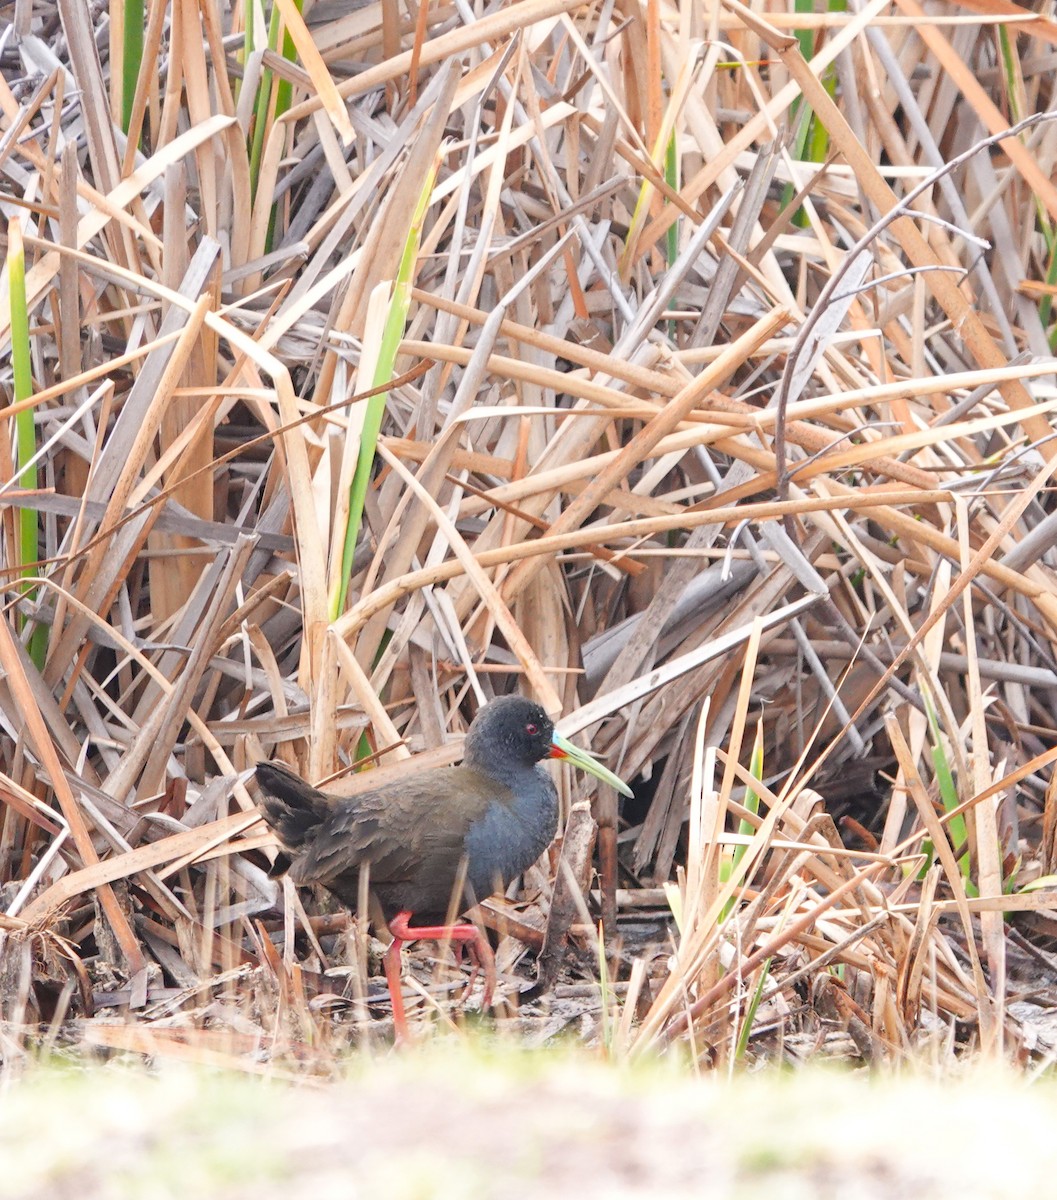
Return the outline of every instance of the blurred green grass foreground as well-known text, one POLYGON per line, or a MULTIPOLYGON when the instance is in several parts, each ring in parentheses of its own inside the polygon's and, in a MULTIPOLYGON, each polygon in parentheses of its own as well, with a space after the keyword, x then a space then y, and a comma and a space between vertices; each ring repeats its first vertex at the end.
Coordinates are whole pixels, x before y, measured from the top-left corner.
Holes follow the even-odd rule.
POLYGON ((299 1200, 303 1197, 469 1200, 514 1197, 764 1197, 774 1200, 1050 1196, 1057 1178, 1057 1090, 1052 1083, 981 1066, 937 1080, 924 1071, 888 1078, 823 1068, 699 1078, 663 1065, 615 1066, 573 1051, 535 1053, 439 1045, 375 1060, 357 1060, 338 1082, 225 1074, 189 1066, 162 1065, 153 1070, 125 1062, 36 1066, 4 1083, 0 1106, 0 1196, 29 1200, 210 1200, 299 1200))

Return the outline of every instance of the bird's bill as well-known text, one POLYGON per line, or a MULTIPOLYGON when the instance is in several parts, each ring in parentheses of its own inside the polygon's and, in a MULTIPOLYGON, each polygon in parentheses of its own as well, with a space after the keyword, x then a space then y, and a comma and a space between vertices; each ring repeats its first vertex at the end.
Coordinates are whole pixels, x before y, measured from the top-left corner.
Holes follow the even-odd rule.
POLYGON ((621 779, 584 750, 574 745, 559 734, 554 732, 549 757, 565 760, 613 787, 625 797, 632 797, 634 793, 621 779))

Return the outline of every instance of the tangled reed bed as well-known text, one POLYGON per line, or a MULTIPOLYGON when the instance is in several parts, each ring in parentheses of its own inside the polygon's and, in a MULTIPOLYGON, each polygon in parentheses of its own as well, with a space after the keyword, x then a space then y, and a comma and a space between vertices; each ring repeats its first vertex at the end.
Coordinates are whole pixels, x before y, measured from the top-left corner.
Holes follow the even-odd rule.
MULTIPOLYGON (((618 1052, 688 1041, 699 1057, 833 1053, 897 1058, 926 1043, 1045 1050, 1053 981, 1049 875, 1054 865, 1053 358, 1055 122, 1047 55, 1057 24, 1015 4, 874 2, 810 15, 762 5, 560 0, 445 4, 277 5, 271 28, 219 3, 94 6, 19 2, 0 15, 0 193, 10 254, 0 306, 6 403, 0 441, 6 612, 0 624, 4 1050, 68 1040, 253 1064, 265 1059, 327 1064, 334 1049, 370 1037, 371 961, 365 936, 268 879, 269 846, 246 785, 253 762, 277 754, 319 780, 374 756, 378 765, 332 784, 347 792, 422 762, 448 763, 478 703, 515 687, 531 692, 637 788, 632 806, 598 794, 588 809, 565 779, 566 838, 526 879, 521 901, 490 901, 479 916, 499 932, 512 994, 524 945, 540 951, 551 1007, 538 1032, 578 1018, 618 1052), (599 915, 610 940, 589 999, 553 988, 561 962, 591 960, 599 915), (17 297, 18 246, 25 250, 25 310, 17 297)), ((428 1013, 447 1020, 451 990, 434 981, 428 1013)))

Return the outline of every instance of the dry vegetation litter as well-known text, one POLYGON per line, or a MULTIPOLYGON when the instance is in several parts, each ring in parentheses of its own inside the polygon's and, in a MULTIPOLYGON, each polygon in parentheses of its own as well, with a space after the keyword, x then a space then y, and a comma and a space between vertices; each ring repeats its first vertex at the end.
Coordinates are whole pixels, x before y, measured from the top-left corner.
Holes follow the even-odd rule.
MULTIPOLYGON (((698 1064, 823 1055, 878 1061, 972 1047, 1044 1062, 1054 1046, 1057 634, 1053 318, 1057 263, 1055 20, 1007 0, 857 0, 808 13, 778 1, 552 0, 249 4, 16 0, 0 9, 0 196, 8 256, 0 297, 0 513, 6 606, 0 625, 0 1055, 75 1044, 260 1070, 331 1071, 346 1048, 386 1037, 374 944, 346 915, 267 876, 273 843, 255 813, 251 766, 276 755, 339 793, 458 757, 458 735, 488 696, 523 689, 637 789, 633 804, 562 779, 566 834, 512 898, 489 901, 477 916, 497 933, 506 1004, 496 1022, 537 1044, 570 1025, 618 1055, 682 1046, 698 1064), (525 948, 539 956, 540 999, 516 1003, 534 972, 525 948)), ((410 983, 422 1024, 462 1020, 461 988, 420 949, 410 983)))

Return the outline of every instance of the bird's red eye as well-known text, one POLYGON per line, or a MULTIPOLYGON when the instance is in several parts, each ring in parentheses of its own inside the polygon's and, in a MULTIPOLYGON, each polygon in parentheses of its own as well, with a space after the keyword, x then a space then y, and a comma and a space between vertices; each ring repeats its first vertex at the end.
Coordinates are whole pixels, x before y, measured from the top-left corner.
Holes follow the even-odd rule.
POLYGON ((538 726, 534 723, 530 723, 526 725, 526 733, 531 736, 536 735, 539 731, 538 726))

